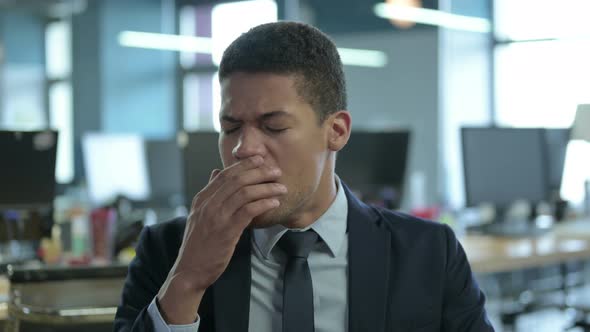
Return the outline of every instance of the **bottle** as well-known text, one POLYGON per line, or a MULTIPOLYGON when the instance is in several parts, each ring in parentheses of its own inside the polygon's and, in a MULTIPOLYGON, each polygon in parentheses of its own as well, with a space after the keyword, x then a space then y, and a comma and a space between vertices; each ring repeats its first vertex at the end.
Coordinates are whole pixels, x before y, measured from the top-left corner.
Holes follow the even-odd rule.
POLYGON ((46 238, 42 239, 41 244, 41 250, 43 261, 47 264, 56 264, 60 262, 62 257, 62 252, 61 231, 58 225, 53 225, 51 234, 51 238, 46 238))
POLYGON ((72 221, 71 230, 71 246, 72 256, 76 258, 80 258, 89 255, 89 225, 88 217, 84 214, 79 214, 72 217, 72 221))

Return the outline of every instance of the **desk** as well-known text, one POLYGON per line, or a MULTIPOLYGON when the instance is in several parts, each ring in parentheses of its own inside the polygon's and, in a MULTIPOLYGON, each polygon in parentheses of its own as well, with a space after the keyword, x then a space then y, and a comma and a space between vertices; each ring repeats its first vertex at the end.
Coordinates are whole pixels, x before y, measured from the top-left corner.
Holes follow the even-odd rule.
POLYGON ((459 239, 464 248, 474 273, 484 274, 510 271, 559 263, 564 261, 586 259, 590 259, 590 219, 563 223, 555 226, 553 230, 541 236, 522 238, 511 238, 482 235, 465 235, 459 239))
POLYGON ((9 296, 9 282, 8 278, 4 275, 0 275, 0 321, 4 321, 7 319, 8 315, 8 308, 7 304, 9 296))
POLYGON ((90 324, 108 324, 113 321, 128 267, 125 263, 107 266, 67 267, 61 266, 49 266, 34 268, 16 267, 8 269, 8 277, 0 277, 0 290, 9 293, 9 301, 0 306, 0 315, 7 316, 5 331, 19 331, 20 322, 33 323, 52 326, 78 325, 83 326, 90 324), (9 290, 1 288, 9 285, 9 290))

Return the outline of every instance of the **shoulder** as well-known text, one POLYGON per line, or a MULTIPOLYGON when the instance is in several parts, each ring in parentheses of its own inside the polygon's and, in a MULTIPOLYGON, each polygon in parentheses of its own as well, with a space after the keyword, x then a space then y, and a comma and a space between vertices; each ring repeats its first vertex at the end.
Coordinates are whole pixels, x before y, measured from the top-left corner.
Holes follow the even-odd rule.
POLYGON ((142 233, 143 233, 139 242, 148 242, 151 247, 159 248, 160 250, 177 252, 181 244, 187 219, 186 217, 180 217, 167 221, 145 227, 142 233))
POLYGON ((435 221, 419 218, 402 212, 384 209, 377 207, 371 207, 374 213, 377 217, 376 221, 377 225, 391 232, 401 231, 402 232, 414 232, 421 233, 425 232, 429 233, 433 232, 435 233, 446 232, 449 227, 446 225, 435 221))
POLYGON ((436 222, 415 217, 405 213, 369 205, 359 200, 344 184, 343 187, 347 196, 348 206, 348 211, 349 227, 354 223, 356 229, 372 229, 378 232, 385 232, 390 233, 393 243, 402 244, 408 242, 415 242, 419 240, 429 240, 439 242, 445 242, 449 237, 453 237, 452 230, 447 225, 436 222))
POLYGON ((151 226, 145 227, 144 231, 149 233, 153 239, 164 239, 168 240, 180 237, 181 240, 183 235, 187 217, 178 217, 168 221, 162 222, 151 226))
POLYGON ((386 232, 390 233, 393 245, 402 248, 429 249, 446 252, 449 246, 453 246, 458 243, 452 230, 448 225, 435 221, 422 219, 405 213, 375 207, 371 207, 373 213, 376 217, 374 220, 375 226, 386 232))
POLYGON ((186 221, 186 217, 181 217, 149 226, 144 227, 141 233, 137 244, 136 251, 138 255, 149 257, 150 260, 155 260, 171 266, 171 262, 175 260, 182 242, 186 221))

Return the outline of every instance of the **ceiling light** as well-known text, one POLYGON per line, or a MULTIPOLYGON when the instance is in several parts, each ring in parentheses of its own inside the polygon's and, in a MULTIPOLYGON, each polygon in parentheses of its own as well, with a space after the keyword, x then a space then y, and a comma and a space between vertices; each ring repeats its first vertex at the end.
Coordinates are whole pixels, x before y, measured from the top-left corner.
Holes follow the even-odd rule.
MULTIPOLYGON (((121 46, 151 49, 185 52, 212 54, 213 48, 212 38, 153 33, 131 31, 122 31, 117 38, 121 46)), ((344 65, 368 67, 384 67, 387 63, 387 55, 381 51, 360 49, 344 48, 337 48, 344 65)))
POLYGON ((151 33, 131 31, 124 31, 119 33, 118 40, 121 45, 128 47, 132 47, 152 49, 177 51, 182 52, 204 53, 211 54, 213 49, 211 39, 202 37, 175 35, 171 34, 151 33))
POLYGON ((417 23, 436 26, 449 29, 474 32, 487 33, 491 31, 491 24, 489 20, 483 18, 460 15, 453 14, 437 10, 413 7, 409 6, 390 4, 380 3, 375 5, 373 9, 375 14, 380 17, 391 20, 411 21, 417 23))
POLYGON ((342 61, 344 65, 358 66, 367 67, 383 67, 387 64, 388 60, 387 55, 381 51, 360 49, 344 48, 338 48, 339 53, 342 61))

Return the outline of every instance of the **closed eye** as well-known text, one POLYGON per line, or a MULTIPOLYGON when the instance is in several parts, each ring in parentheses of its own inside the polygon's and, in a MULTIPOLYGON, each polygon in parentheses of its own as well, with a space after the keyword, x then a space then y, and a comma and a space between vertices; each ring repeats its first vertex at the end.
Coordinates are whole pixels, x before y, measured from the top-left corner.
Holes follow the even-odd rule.
POLYGON ((240 127, 238 126, 236 127, 235 127, 227 129, 223 129, 224 134, 230 134, 236 132, 240 127))
POLYGON ((283 132, 289 128, 276 128, 266 127, 266 130, 271 133, 276 134, 283 132))

